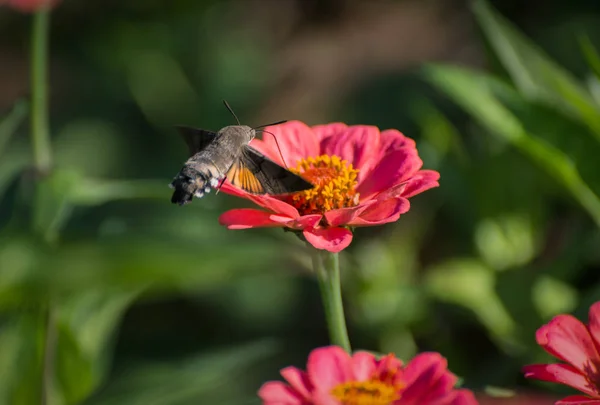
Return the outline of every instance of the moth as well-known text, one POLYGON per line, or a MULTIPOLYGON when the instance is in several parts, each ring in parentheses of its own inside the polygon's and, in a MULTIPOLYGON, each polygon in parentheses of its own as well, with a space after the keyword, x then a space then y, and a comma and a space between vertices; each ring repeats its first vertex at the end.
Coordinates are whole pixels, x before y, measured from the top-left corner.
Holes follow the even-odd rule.
MULTIPOLYGON (((185 140, 191 156, 177 175, 169 185, 174 191, 171 200, 173 204, 184 205, 192 201, 193 197, 201 198, 212 189, 218 189, 227 178, 235 186, 252 194, 270 194, 275 195, 291 193, 310 189, 314 187, 311 183, 274 162, 249 145, 250 141, 255 138, 257 130, 262 127, 253 128, 241 124, 225 100, 225 105, 237 121, 238 125, 227 126, 216 132, 184 126, 175 127, 185 140)), ((275 125, 286 121, 281 121, 270 125, 275 125)))

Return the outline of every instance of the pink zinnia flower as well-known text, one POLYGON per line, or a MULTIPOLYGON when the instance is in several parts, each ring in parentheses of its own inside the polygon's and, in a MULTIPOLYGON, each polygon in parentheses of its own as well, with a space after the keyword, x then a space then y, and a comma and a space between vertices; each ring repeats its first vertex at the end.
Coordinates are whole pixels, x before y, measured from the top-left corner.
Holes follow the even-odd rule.
POLYGON ((417 356, 405 366, 392 355, 387 355, 378 360, 371 353, 357 352, 351 356, 336 345, 313 350, 309 356, 306 372, 294 367, 287 367, 280 371, 287 383, 273 381, 265 383, 258 392, 264 405, 346 405, 350 404, 391 405, 476 405, 477 401, 470 391, 462 389, 453 389, 458 379, 447 368, 446 360, 437 353, 424 353, 417 356))
POLYGON ((38 10, 47 4, 51 7, 57 4, 61 0, 0 0, 0 5, 6 5, 22 12, 34 12, 38 10))
POLYGON ((559 315, 555 317, 547 324, 538 329, 536 336, 537 343, 547 352, 553 356, 567 363, 531 365, 524 367, 525 377, 563 384, 574 388, 585 394, 566 397, 555 404, 590 404, 600 405, 600 302, 596 302, 589 310, 589 321, 587 326, 571 315, 559 315))
POLYGON ((339 252, 348 246, 353 238, 349 227, 380 225, 395 221, 410 208, 409 198, 426 190, 438 186, 439 173, 431 170, 420 170, 423 163, 419 157, 414 141, 393 129, 381 131, 376 127, 364 125, 348 126, 342 123, 335 123, 310 127, 300 121, 292 121, 265 129, 274 134, 281 150, 281 156, 274 138, 265 135, 264 140, 254 139, 251 145, 279 164, 289 168, 316 186, 312 189, 285 196, 251 195, 225 182, 222 188, 224 192, 248 199, 265 209, 236 209, 225 212, 218 221, 230 229, 242 229, 258 227, 285 227, 303 233, 305 239, 317 249, 339 252))

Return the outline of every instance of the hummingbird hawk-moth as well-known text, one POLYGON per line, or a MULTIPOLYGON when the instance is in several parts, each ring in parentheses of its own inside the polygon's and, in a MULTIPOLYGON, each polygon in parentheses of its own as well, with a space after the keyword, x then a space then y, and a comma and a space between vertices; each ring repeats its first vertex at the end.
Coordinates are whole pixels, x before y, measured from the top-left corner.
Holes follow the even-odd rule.
MULTIPOLYGON (((255 138, 258 127, 254 128, 240 124, 238 119, 238 125, 227 126, 216 132, 183 126, 176 127, 188 146, 191 157, 187 160, 181 170, 170 184, 174 190, 171 200, 173 204, 183 205, 192 201, 193 197, 201 198, 213 188, 218 188, 226 178, 235 186, 252 194, 286 194, 310 189, 314 187, 311 183, 274 162, 249 145, 250 141, 255 138)), ((224 102, 229 111, 237 118, 227 103, 224 102)))

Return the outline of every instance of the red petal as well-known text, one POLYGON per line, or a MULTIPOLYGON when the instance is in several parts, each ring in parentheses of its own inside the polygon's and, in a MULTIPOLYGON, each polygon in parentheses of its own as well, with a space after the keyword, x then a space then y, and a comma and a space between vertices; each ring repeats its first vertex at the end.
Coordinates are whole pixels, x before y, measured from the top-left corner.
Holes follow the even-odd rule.
POLYGON ((309 378, 316 390, 329 392, 332 388, 341 383, 352 380, 352 360, 348 353, 339 347, 335 346, 328 346, 321 348, 317 348, 310 353, 307 364, 307 371, 309 378))
POLYGON ((439 181, 440 175, 438 172, 431 170, 421 170, 410 179, 406 185, 402 193, 402 197, 408 198, 421 193, 431 188, 439 187, 439 181))
POLYGON ((422 161, 418 156, 415 149, 405 148, 388 153, 384 156, 366 178, 362 179, 356 190, 360 193, 361 200, 367 200, 376 194, 384 191, 410 179, 422 167, 422 161))
POLYGON ((363 173, 363 166, 369 159, 377 157, 378 153, 380 132, 376 126, 356 125, 347 128, 344 132, 337 135, 328 137, 321 142, 321 152, 330 155, 336 155, 352 164, 354 168, 361 170, 363 173))
POLYGON ((276 162, 285 167, 295 167, 298 161, 303 158, 311 156, 318 156, 319 152, 319 144, 316 137, 310 127, 299 121, 290 121, 279 125, 266 127, 265 130, 272 132, 277 139, 277 143, 271 134, 266 133, 263 137, 264 144, 273 151, 277 151, 276 156, 271 156, 276 162), (281 162, 279 149, 286 162, 281 162))
POLYGON ((303 235, 310 244, 316 248, 329 251, 333 253, 339 252, 350 245, 352 238, 352 232, 345 228, 308 228, 303 231, 303 235))
POLYGON ((323 216, 320 214, 312 214, 310 215, 300 216, 300 217, 286 224, 288 227, 296 229, 313 228, 317 226, 321 221, 323 216))
POLYGON ((387 200, 375 203, 358 215, 358 217, 349 222, 350 225, 359 226, 373 226, 393 222, 398 220, 401 214, 408 212, 410 208, 410 204, 408 200, 403 198, 392 198, 387 200))
POLYGON ((253 195, 246 192, 233 186, 227 181, 223 185, 220 190, 227 194, 243 198, 249 200, 262 207, 274 213, 290 217, 291 218, 298 218, 299 214, 296 208, 289 204, 274 197, 267 195, 253 195))
POLYGON ((600 399, 591 398, 583 396, 570 396, 556 402, 555 401, 555 405, 600 405, 600 399))
POLYGON ((330 124, 317 125, 312 127, 313 132, 319 142, 330 136, 335 136, 339 134, 344 132, 348 127, 345 123, 328 123, 330 124))
POLYGON ((540 364, 536 365, 529 365, 524 367, 523 371, 526 378, 530 378, 567 385, 587 394, 596 396, 598 393, 598 389, 590 384, 590 381, 575 368, 573 366, 565 364, 540 364))
POLYGON ((264 405, 301 405, 305 404, 301 396, 289 386, 279 381, 270 381, 263 384, 258 393, 258 395, 262 400, 264 405))
POLYGON ((281 222, 272 220, 273 214, 268 212, 255 209, 233 209, 222 214, 219 218, 219 224, 227 226, 228 229, 245 229, 259 227, 273 227, 284 226, 281 222))
POLYGON ((305 399, 309 399, 313 388, 312 382, 310 380, 307 373, 295 367, 287 367, 281 370, 281 374, 283 377, 291 386, 297 393, 305 399))
POLYGON ((324 213, 328 226, 335 227, 348 224, 353 220, 360 214, 367 209, 372 205, 376 203, 375 201, 368 201, 357 206, 338 209, 331 210, 324 213))
POLYGON ((555 317, 547 324, 541 327, 536 333, 536 340, 548 353, 572 365, 583 373, 595 379, 598 374, 598 366, 600 359, 594 342, 588 330, 585 325, 571 315, 560 315, 555 317))

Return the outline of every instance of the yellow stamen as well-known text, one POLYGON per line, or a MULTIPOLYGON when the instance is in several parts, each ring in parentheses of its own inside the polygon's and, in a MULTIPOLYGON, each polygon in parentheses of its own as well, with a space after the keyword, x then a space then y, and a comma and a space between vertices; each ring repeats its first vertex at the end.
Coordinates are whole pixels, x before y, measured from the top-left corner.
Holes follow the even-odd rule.
POLYGON ((343 405, 390 405, 401 397, 400 391, 404 387, 401 385, 391 385, 377 379, 367 380, 369 381, 357 382, 349 382, 340 384, 333 388, 331 394, 343 405))
POLYGON ((287 202, 296 207, 301 215, 323 213, 330 210, 358 205, 359 195, 355 190, 359 170, 353 168, 351 164, 337 156, 322 155, 317 157, 309 157, 299 161, 296 168, 289 169, 293 172, 300 175, 314 185, 313 189, 295 193, 287 197, 287 202))

